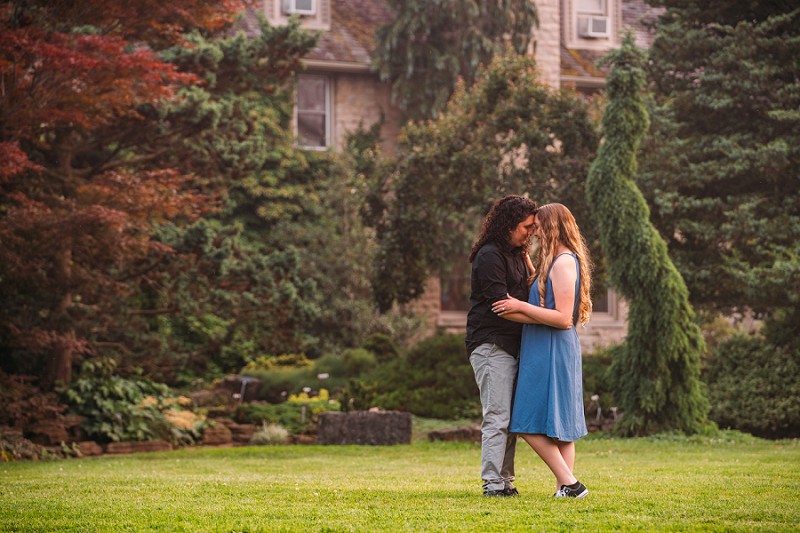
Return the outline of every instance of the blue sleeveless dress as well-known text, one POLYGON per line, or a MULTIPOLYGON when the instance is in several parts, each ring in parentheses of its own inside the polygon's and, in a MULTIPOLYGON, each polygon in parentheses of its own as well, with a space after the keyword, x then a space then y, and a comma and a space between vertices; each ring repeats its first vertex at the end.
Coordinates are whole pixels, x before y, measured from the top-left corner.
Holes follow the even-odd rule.
MULTIPOLYGON (((524 434, 544 434, 562 441, 575 441, 587 434, 583 403, 581 347, 575 325, 566 330, 538 324, 524 324, 522 335, 518 376, 509 431, 524 434)), ((548 274, 545 297, 545 308, 556 309, 551 279, 548 274)), ((578 272, 575 288, 575 316, 579 300, 580 272, 578 260, 575 254, 569 253, 575 261, 578 272)), ((539 306, 538 282, 534 281, 529 297, 529 304, 539 306)))

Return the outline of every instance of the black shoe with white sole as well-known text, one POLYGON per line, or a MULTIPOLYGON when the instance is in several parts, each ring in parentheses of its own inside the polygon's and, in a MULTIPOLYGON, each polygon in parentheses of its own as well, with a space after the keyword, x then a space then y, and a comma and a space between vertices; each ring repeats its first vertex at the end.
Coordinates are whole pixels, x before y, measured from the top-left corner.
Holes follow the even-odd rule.
POLYGON ((561 487, 553 496, 557 498, 582 498, 586 496, 589 491, 581 482, 577 481, 572 485, 562 485, 561 487))

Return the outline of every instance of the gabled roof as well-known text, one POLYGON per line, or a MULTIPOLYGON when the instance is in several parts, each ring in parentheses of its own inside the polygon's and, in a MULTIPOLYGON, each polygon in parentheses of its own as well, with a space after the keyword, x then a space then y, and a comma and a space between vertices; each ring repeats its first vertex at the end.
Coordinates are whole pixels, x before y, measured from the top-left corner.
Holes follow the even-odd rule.
MULTIPOLYGON (((371 62, 371 54, 375 47, 375 31, 392 19, 392 14, 385 0, 330 0, 330 28, 323 31, 310 27, 308 31, 319 31, 320 35, 317 46, 303 58, 305 63, 328 68, 361 71, 369 71, 371 62)), ((236 25, 236 31, 241 30, 250 36, 258 33, 258 16, 261 11, 260 2, 256 2, 256 6, 247 8, 244 12, 242 18, 236 25)))
POLYGON ((370 65, 370 56, 375 47, 375 30, 392 19, 392 14, 384 0, 331 0, 331 26, 330 31, 323 32, 316 48, 305 57, 310 60, 359 63, 366 65, 370 65))
POLYGON ((607 72, 597 66, 598 61, 607 53, 604 51, 599 51, 580 49, 569 49, 562 43, 560 48, 561 60, 561 76, 579 77, 600 78, 606 76, 607 72))

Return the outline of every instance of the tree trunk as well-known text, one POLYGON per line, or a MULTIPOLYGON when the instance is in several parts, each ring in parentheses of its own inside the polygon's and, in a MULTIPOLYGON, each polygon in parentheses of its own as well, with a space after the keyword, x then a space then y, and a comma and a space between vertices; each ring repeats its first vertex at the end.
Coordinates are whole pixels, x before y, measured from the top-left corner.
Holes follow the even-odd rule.
POLYGON ((69 316, 69 310, 72 305, 73 294, 70 289, 72 278, 72 260, 71 239, 65 239, 64 246, 56 256, 56 265, 55 274, 59 285, 64 291, 62 296, 52 315, 53 331, 56 337, 52 343, 50 360, 43 384, 46 389, 51 389, 58 384, 67 385, 71 382, 73 356, 76 344, 76 335, 69 316))

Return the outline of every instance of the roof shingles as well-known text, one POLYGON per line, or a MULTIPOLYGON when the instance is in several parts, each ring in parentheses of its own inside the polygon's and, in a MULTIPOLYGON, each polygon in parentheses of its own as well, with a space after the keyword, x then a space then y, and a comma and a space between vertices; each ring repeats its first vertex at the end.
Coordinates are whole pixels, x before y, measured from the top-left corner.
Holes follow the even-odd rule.
POLYGON ((370 64, 370 57, 375 45, 374 37, 376 29, 391 20, 391 13, 383 0, 331 0, 332 15, 330 31, 324 32, 321 36, 317 47, 307 55, 308 59, 361 63, 370 64))

